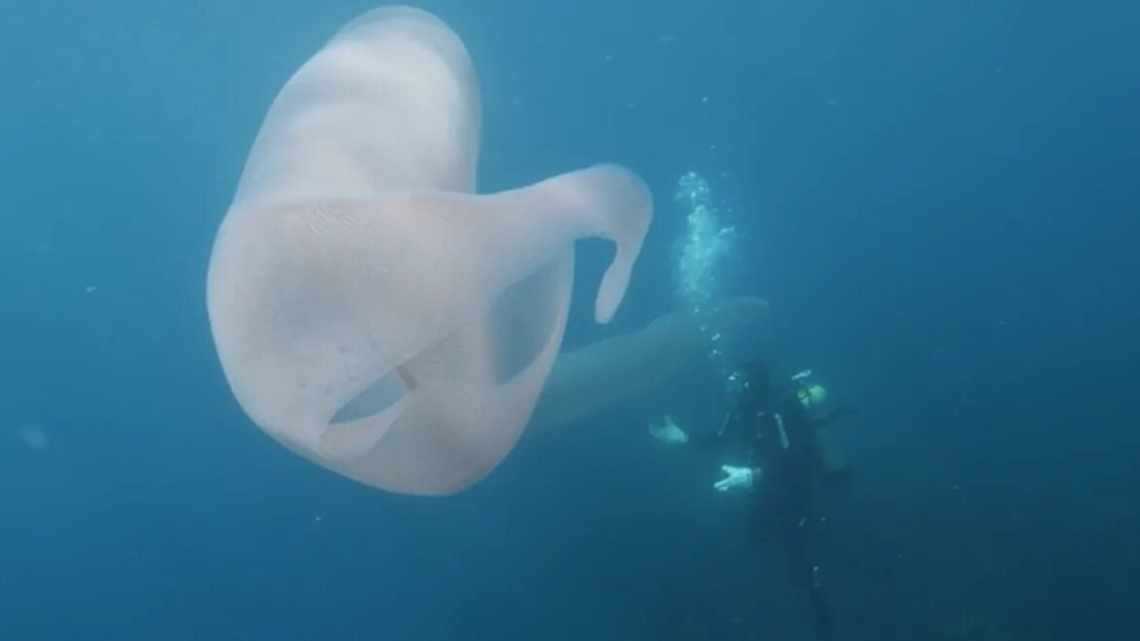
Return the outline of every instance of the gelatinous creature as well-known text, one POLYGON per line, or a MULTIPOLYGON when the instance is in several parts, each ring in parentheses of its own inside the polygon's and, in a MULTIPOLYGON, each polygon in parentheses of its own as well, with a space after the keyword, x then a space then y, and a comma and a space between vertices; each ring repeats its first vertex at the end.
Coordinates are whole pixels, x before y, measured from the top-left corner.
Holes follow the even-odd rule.
POLYGON ((530 418, 560 346, 568 310, 573 271, 573 242, 586 236, 613 239, 618 249, 600 284, 595 303, 596 320, 609 322, 622 299, 651 218, 651 197, 642 181, 624 168, 602 165, 562 175, 519 189, 487 195, 474 194, 480 132, 480 107, 476 77, 464 45, 442 21, 420 10, 398 7, 374 10, 347 25, 288 81, 270 108, 251 151, 234 199, 218 232, 208 273, 207 303, 215 344, 230 387, 247 415, 268 434, 308 459, 368 485, 396 492, 434 495, 458 491, 481 479, 512 449, 530 418))

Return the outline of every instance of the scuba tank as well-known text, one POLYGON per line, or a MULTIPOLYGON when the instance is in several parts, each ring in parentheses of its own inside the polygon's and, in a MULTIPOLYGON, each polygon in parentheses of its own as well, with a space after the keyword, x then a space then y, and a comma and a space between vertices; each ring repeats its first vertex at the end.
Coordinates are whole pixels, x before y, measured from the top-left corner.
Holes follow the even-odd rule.
MULTIPOLYGON (((811 421, 825 422, 834 409, 829 402, 829 393, 826 387, 819 383, 811 370, 804 370, 793 376, 792 381, 794 393, 807 418, 811 421)), ((835 436, 831 422, 827 422, 815 428, 814 435, 819 463, 825 478, 832 478, 845 474, 850 468, 844 451, 839 445, 835 436)))

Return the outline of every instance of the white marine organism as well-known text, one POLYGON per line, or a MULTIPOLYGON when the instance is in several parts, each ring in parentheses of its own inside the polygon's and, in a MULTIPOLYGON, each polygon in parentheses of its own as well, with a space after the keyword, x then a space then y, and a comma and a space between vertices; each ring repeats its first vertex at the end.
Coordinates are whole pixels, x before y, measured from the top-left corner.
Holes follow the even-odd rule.
POLYGON ((480 141, 480 95, 472 62, 460 38, 435 16, 405 6, 373 10, 344 27, 285 84, 261 125, 231 205, 217 234, 207 278, 207 305, 215 345, 230 388, 248 417, 271 437, 315 463, 370 486, 400 493, 445 494, 462 490, 487 475, 516 444, 529 420, 563 340, 572 286, 574 241, 600 236, 616 243, 616 254, 599 285, 594 307, 595 320, 608 323, 622 300, 652 216, 651 196, 645 184, 630 171, 613 165, 593 166, 510 191, 477 195, 475 177, 480 141))

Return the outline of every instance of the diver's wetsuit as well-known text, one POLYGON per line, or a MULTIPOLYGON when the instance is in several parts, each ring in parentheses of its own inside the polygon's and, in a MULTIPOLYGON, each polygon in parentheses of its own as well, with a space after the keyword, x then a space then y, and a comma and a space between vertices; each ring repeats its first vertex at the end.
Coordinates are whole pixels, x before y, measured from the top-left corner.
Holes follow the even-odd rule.
POLYGON ((811 417, 793 391, 778 391, 772 388, 765 368, 757 368, 749 377, 749 387, 715 439, 748 457, 748 466, 762 470, 762 474, 755 482, 755 499, 751 521, 756 530, 753 535, 762 539, 776 533, 784 546, 793 585, 808 592, 816 638, 827 641, 833 638, 833 612, 822 582, 822 572, 818 556, 819 540, 824 520, 819 512, 819 494, 825 482, 847 479, 826 474, 820 452, 818 429, 846 413, 838 411, 819 417, 811 417))

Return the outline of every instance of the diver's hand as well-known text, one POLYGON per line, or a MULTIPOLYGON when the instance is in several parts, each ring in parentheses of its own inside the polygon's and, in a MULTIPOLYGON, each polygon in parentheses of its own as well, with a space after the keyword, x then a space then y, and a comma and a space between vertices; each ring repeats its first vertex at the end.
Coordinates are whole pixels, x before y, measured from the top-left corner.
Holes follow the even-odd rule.
POLYGON ((664 423, 659 425, 655 424, 650 424, 649 429, 649 433, 658 440, 670 445, 683 444, 688 441, 688 434, 676 424, 671 416, 667 415, 664 418, 664 423))
POLYGON ((731 490, 752 490, 754 483, 754 473, 752 468, 748 467, 739 467, 723 465, 721 469, 726 476, 725 478, 715 483, 714 488, 720 492, 727 492, 731 490))

